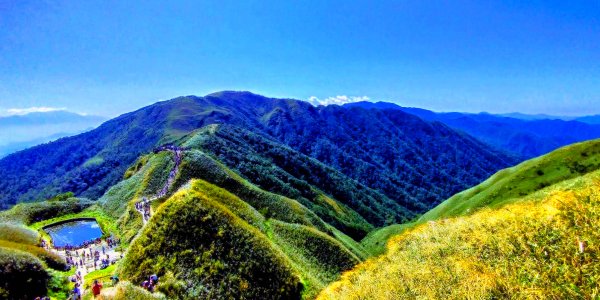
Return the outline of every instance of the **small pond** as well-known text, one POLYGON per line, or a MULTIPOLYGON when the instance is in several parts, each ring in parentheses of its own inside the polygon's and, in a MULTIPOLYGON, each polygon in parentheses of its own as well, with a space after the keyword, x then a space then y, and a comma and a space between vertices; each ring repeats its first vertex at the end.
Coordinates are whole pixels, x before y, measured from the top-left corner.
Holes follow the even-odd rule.
POLYGON ((83 220, 69 221, 67 222, 50 226, 43 229, 51 236, 54 247, 63 247, 67 245, 77 247, 81 246, 86 242, 94 240, 102 236, 102 232, 97 222, 92 219, 87 219, 83 220))

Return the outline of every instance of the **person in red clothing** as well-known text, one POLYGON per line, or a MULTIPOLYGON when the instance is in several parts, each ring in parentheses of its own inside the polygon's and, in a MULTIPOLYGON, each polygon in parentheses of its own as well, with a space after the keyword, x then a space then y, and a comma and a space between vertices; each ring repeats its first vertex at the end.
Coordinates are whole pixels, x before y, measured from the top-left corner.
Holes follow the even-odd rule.
POLYGON ((100 295, 102 287, 102 285, 98 280, 94 280, 93 286, 92 287, 92 291, 94 298, 96 298, 100 295))

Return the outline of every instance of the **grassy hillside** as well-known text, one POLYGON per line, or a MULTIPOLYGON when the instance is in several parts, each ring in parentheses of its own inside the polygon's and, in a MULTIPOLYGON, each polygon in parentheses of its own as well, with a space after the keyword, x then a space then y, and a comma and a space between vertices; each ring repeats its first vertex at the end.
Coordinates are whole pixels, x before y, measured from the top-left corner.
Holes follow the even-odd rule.
POLYGON ((563 181, 575 178, 596 170, 600 169, 600 140, 594 140, 564 147, 543 156, 526 161, 516 166, 499 171, 481 184, 457 194, 426 213, 414 222, 383 227, 373 231, 361 241, 362 246, 372 254, 381 254, 385 252, 387 241, 392 237, 423 223, 451 217, 469 215, 483 208, 495 208, 503 205, 522 201, 526 196, 563 181))
POLYGON ((467 216, 427 222, 391 239, 388 244, 388 251, 385 255, 368 261, 342 276, 341 280, 331 285, 319 295, 319 299, 494 299, 502 298, 521 299, 597 299, 600 295, 600 280, 599 255, 600 235, 596 225, 600 215, 600 170, 567 180, 530 194, 501 207, 480 209, 467 216))
POLYGON ((39 246, 42 236, 48 235, 40 229, 46 225, 68 219, 86 217, 96 219, 105 235, 120 236, 120 231, 111 217, 94 202, 86 199, 73 198, 69 194, 56 196, 46 202, 24 203, 15 206, 9 210, 0 212, 0 249, 2 253, 0 259, 1 286, 6 282, 5 286, 0 288, 0 299, 30 299, 35 297, 30 295, 40 296, 48 295, 56 299, 66 299, 72 286, 66 277, 73 274, 66 270, 67 266, 66 262, 62 257, 39 246), (12 280, 3 276, 13 277, 12 280))
MULTIPOLYGON (((363 227, 366 232, 373 227, 350 208, 326 195, 322 191, 307 183, 302 184, 303 192, 310 191, 311 200, 297 195, 296 199, 263 190, 202 151, 197 139, 214 137, 208 135, 196 134, 184 139, 185 151, 173 188, 167 196, 154 202, 153 206, 156 213, 141 233, 142 223, 139 213, 133 208, 134 202, 145 196, 152 196, 162 186, 173 161, 170 153, 164 152, 142 156, 126 171, 124 180, 109 190, 100 200, 102 207, 114 217, 119 216, 118 225, 125 243, 131 242, 122 269, 118 270, 124 280, 138 281, 152 272, 165 276, 172 273, 172 282, 163 286, 168 297, 226 297, 230 295, 263 295, 267 287, 257 287, 258 290, 237 290, 237 286, 213 287, 209 296, 197 282, 232 280, 246 287, 246 281, 252 282, 264 279, 252 278, 246 265, 254 265, 253 261, 272 260, 274 254, 283 269, 290 270, 279 274, 271 274, 270 280, 278 279, 288 282, 294 277, 301 288, 288 295, 280 291, 270 290, 268 298, 289 297, 312 297, 329 283, 337 279, 341 272, 349 269, 369 255, 355 240, 340 231, 349 228, 326 222, 315 213, 319 207, 320 211, 356 223, 355 228, 363 227), (201 224, 198 236, 224 233, 210 233, 210 228, 225 228, 237 237, 226 235, 220 243, 214 236, 197 239, 183 234, 201 224), (218 251, 213 247, 224 247, 222 243, 234 243, 227 246, 237 250, 234 262, 229 253, 222 249, 218 251), (239 245, 241 238, 236 235, 241 234, 244 240, 256 235, 256 245, 239 245), (203 257, 199 253, 211 253, 214 249, 214 255, 200 260, 189 260, 189 255, 203 257), (198 271, 213 267, 219 267, 219 272, 198 271), (260 251, 250 252, 251 247, 267 247, 260 251), (221 264, 228 262, 225 266, 243 264, 236 267, 227 267, 227 272, 221 264), (160 213, 169 206, 170 214, 160 213), (190 215, 184 219, 177 219, 184 213, 190 215), (301 201, 313 204, 309 209, 301 201), (223 213, 227 216, 227 221, 221 219, 223 213), (235 281, 240 275, 245 281, 235 281), (221 278, 220 272, 229 280, 221 278), (197 211, 192 205, 200 206, 197 211), (193 266, 200 268, 196 273, 193 266)), ((276 167, 264 172, 263 176, 282 178, 276 167)), ((290 153, 306 160, 311 160, 289 149, 290 153)), ((316 167, 325 168, 320 163, 312 161, 316 167)), ((255 154, 256 159, 259 163, 264 158, 255 154)), ((263 271, 251 269, 259 276, 263 271)), ((264 262, 268 266, 274 262, 264 262)))
POLYGON ((562 181, 578 177, 587 173, 600 169, 600 140, 593 140, 564 147, 546 155, 526 161, 516 166, 500 171, 481 184, 455 195, 422 216, 420 221, 427 221, 468 214, 484 207, 498 207, 508 203, 518 202, 525 196, 562 181))
MULTIPOLYGON (((278 253, 283 255, 284 263, 293 270, 292 274, 302 280, 304 287, 303 295, 307 297, 315 294, 328 283, 336 279, 341 271, 349 269, 366 256, 360 245, 323 221, 311 211, 296 201, 285 197, 264 191, 250 184, 209 157, 196 150, 186 152, 176 186, 184 186, 178 197, 193 198, 195 204, 209 203, 206 209, 213 209, 209 204, 214 204, 231 213, 239 221, 229 225, 230 230, 243 230, 247 227, 252 228, 251 232, 267 239, 267 244, 278 253), (192 178, 200 178, 209 179, 214 183, 227 188, 226 190, 204 181, 195 180, 190 183, 186 183, 192 178)), ((158 214, 152 218, 151 223, 157 220, 179 224, 184 230, 202 217, 201 212, 197 212, 197 217, 187 220, 171 220, 171 216, 158 214)), ((140 266, 143 262, 133 255, 135 247, 148 248, 157 248, 154 244, 139 246, 140 239, 150 232, 145 229, 141 236, 133 242, 131 249, 126 256, 126 261, 133 261, 130 266, 140 266)), ((170 232, 163 235, 166 245, 175 245, 200 242, 170 232)), ((182 270, 187 268, 190 262, 179 258, 171 258, 172 265, 154 271, 164 274, 177 266, 182 270)), ((148 256, 144 249, 144 256, 149 263, 164 260, 160 257, 166 253, 177 253, 172 249, 163 249, 155 256, 148 256)), ((201 249, 209 249, 214 246, 198 244, 184 246, 180 249, 196 248, 201 249)), ((219 227, 216 219, 206 218, 204 227, 219 227)), ((161 211, 165 205, 176 200, 171 197, 156 209, 161 211)), ((232 249, 240 249, 241 260, 248 259, 237 243, 232 249)), ((176 271, 177 282, 187 277, 176 271)), ((122 231, 129 231, 127 222, 123 221, 122 231)), ((121 219, 129 219, 129 209, 121 219)), ((213 259, 218 260, 224 253, 218 253, 213 259)), ((129 275, 130 280, 137 280, 137 275, 129 275)), ((180 292, 165 292, 169 295, 179 295, 180 292)), ((235 244, 236 238, 227 237, 232 240, 235 244)), ((272 295, 281 295, 274 291, 272 295)), ((184 210, 189 208, 177 207, 184 210)), ((141 224, 133 227, 139 228, 141 224)))
POLYGON ((169 271, 175 274, 177 282, 171 285, 185 287, 181 289, 166 291, 169 296, 179 298, 228 298, 232 297, 293 299, 300 297, 302 286, 299 278, 287 262, 283 253, 272 246, 266 235, 239 217, 227 207, 202 192, 202 188, 193 183, 194 188, 177 193, 162 205, 143 232, 132 244, 123 263, 121 272, 124 278, 138 283, 154 272, 163 276, 169 271))

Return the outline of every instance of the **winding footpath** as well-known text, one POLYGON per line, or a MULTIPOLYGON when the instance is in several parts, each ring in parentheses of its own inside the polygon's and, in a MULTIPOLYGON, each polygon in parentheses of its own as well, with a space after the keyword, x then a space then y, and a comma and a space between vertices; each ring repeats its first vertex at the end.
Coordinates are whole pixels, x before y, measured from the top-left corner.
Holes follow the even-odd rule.
POLYGON ((150 203, 155 200, 166 196, 169 191, 173 185, 180 166, 183 155, 184 148, 168 145, 170 146, 162 146, 154 150, 154 153, 158 153, 164 151, 168 151, 173 153, 175 166, 171 170, 168 176, 167 180, 161 190, 157 194, 150 197, 142 197, 141 201, 136 202, 135 207, 138 212, 142 215, 143 225, 145 226, 151 216, 152 212, 150 203))

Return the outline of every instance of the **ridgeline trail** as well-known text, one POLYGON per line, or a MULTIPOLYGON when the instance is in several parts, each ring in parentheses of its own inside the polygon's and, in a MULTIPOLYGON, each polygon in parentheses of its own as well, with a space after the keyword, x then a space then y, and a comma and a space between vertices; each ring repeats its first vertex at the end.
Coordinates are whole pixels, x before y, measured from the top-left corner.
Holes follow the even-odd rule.
POLYGON ((150 203, 155 200, 163 197, 167 195, 172 186, 179 171, 179 167, 182 159, 184 148, 179 147, 170 145, 166 145, 154 149, 153 153, 158 153, 164 151, 168 151, 173 153, 174 159, 174 166, 171 170, 168 176, 167 180, 161 190, 155 195, 148 197, 143 197, 140 201, 136 202, 135 207, 138 212, 142 215, 144 225, 147 223, 151 216, 151 208, 150 203))

